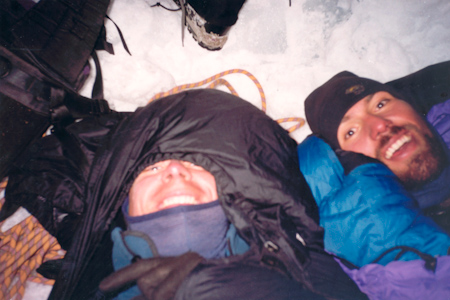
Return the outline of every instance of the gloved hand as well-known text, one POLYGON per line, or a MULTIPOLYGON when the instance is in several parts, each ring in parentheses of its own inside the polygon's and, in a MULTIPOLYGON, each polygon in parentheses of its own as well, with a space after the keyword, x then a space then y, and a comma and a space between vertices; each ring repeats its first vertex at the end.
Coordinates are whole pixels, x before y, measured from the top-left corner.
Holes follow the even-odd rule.
POLYGON ((139 288, 147 300, 153 299, 162 300, 166 300, 173 299, 179 286, 189 274, 203 259, 200 255, 194 252, 189 252, 180 256, 174 257, 160 257, 140 260, 112 274, 103 280, 100 284, 100 290, 107 292, 111 292, 116 290, 131 282, 136 281, 139 288))
POLYGON ((344 169, 345 176, 346 175, 347 175, 355 168, 361 165, 371 163, 382 163, 378 160, 359 153, 349 151, 345 151, 341 149, 336 149, 338 150, 335 150, 336 155, 344 169))

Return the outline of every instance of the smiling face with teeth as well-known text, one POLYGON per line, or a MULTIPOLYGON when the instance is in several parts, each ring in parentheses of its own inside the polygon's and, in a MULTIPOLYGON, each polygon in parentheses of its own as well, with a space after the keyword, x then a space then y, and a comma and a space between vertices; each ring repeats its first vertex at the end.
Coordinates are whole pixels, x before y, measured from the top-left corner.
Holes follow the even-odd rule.
POLYGON ((339 144, 341 149, 360 153, 379 160, 388 166, 400 179, 407 186, 416 186, 434 178, 441 172, 445 161, 445 155, 439 142, 432 134, 426 122, 408 103, 393 96, 389 92, 381 91, 364 98, 352 106, 346 113, 341 121, 337 132, 339 144))
POLYGON ((184 205, 196 205, 211 202, 218 199, 216 184, 214 176, 203 168, 190 162, 177 160, 164 160, 151 165, 142 171, 134 181, 129 193, 129 212, 130 216, 140 216, 177 206, 184 205))

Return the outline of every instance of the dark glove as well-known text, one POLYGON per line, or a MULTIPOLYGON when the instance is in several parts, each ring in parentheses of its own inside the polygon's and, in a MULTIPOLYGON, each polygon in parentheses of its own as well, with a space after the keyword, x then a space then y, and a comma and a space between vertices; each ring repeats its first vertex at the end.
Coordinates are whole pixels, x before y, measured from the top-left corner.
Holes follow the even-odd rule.
POLYGON ((100 290, 107 292, 111 292, 116 290, 131 282, 136 281, 139 288, 147 300, 155 299, 160 300, 166 300, 173 299, 179 287, 183 281, 189 274, 203 259, 200 255, 194 252, 189 252, 180 256, 174 257, 160 257, 140 260, 112 274, 103 280, 100 284, 100 290))
POLYGON ((371 163, 382 163, 378 160, 364 155, 363 154, 349 151, 345 151, 340 149, 336 149, 335 152, 342 166, 343 166, 345 175, 347 175, 355 168, 361 165, 371 163))

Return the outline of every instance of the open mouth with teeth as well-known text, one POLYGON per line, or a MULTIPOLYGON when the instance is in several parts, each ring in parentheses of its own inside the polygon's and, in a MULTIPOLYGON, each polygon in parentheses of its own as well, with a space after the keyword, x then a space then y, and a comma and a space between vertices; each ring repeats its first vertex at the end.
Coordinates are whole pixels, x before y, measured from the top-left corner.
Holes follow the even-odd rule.
POLYGON ((404 135, 389 147, 385 154, 385 158, 387 159, 391 159, 395 152, 397 151, 403 146, 407 143, 411 141, 411 137, 409 136, 404 135))
POLYGON ((161 206, 161 207, 166 208, 172 207, 180 205, 195 205, 199 203, 197 202, 193 196, 179 195, 181 196, 176 196, 170 197, 164 200, 161 206))

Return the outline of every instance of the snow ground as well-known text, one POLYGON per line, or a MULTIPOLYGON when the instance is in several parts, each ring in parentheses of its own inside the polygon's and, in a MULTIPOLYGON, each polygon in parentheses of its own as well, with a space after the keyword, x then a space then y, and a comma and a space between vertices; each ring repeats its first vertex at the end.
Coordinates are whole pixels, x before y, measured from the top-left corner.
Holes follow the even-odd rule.
MULTIPOLYGON (((304 117, 303 102, 307 95, 333 75, 343 70, 349 70, 359 75, 382 81, 388 81, 408 74, 429 65, 450 59, 450 2, 445 0, 292 0, 291 7, 288 0, 247 0, 240 13, 238 22, 231 28, 228 41, 222 50, 213 52, 200 48, 186 29, 183 47, 181 39, 181 12, 171 12, 158 7, 150 8, 157 0, 113 0, 108 14, 121 29, 132 55, 128 55, 123 48, 117 31, 111 22, 107 20, 107 39, 114 45, 115 55, 99 53, 104 77, 105 97, 115 110, 130 111, 144 104, 157 93, 169 90, 175 86, 200 81, 218 73, 231 69, 243 69, 253 74, 260 82, 266 95, 268 115, 275 119, 287 117, 304 117)), ((261 103, 258 91, 252 82, 243 74, 233 74, 225 77, 233 86, 241 97, 259 107, 261 103)), ((291 134, 299 142, 311 132, 307 125, 291 134)), ((175 8, 172 0, 159 0, 162 5, 175 8)), ((90 89, 89 83, 82 92, 88 96, 90 89)))

